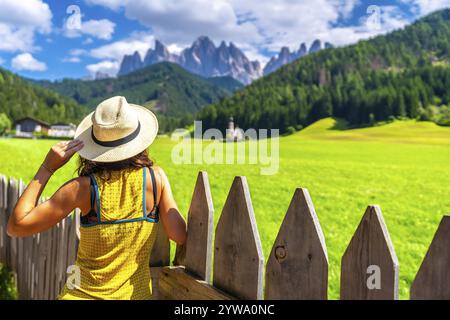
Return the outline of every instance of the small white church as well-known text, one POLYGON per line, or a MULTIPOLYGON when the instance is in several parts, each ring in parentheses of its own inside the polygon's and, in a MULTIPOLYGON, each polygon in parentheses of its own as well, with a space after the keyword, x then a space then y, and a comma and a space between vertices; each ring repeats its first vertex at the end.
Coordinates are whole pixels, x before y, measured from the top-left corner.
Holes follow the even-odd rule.
POLYGON ((226 131, 226 137, 225 142, 235 142, 244 140, 244 131, 236 125, 235 125, 233 117, 230 117, 228 124, 228 127, 226 131))

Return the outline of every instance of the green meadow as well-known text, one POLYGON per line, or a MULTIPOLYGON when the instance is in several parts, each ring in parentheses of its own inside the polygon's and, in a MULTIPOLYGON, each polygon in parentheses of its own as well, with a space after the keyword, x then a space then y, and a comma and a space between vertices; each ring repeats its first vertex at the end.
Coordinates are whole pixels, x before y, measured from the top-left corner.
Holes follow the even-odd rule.
MULTIPOLYGON (((173 164, 171 154, 177 142, 167 137, 159 137, 150 149, 151 158, 166 171, 180 209, 185 215, 188 209, 198 171, 203 170, 208 172, 215 209, 215 222, 217 222, 233 178, 239 174, 247 177, 265 258, 269 256, 270 250, 296 187, 304 187, 309 190, 325 236, 329 259, 329 298, 339 299, 340 260, 368 204, 380 205, 400 263, 400 298, 409 299, 409 288, 443 215, 450 211, 450 128, 440 127, 432 123, 411 121, 399 121, 371 128, 344 130, 345 124, 332 119, 324 119, 293 135, 280 138, 279 171, 273 175, 261 175, 261 164, 173 164)), ((49 148, 56 141, 36 140, 0 139, 0 173, 27 181, 31 179, 49 148)), ((75 176, 76 163, 75 159, 53 176, 44 194, 50 195, 67 180, 75 176)), ((243 144, 248 148, 253 142, 235 143, 235 148, 243 144)), ((211 148, 210 143, 203 143, 203 149, 211 148)), ((220 150, 219 156, 228 151, 220 150)), ((222 150, 227 144, 220 144, 222 150)))

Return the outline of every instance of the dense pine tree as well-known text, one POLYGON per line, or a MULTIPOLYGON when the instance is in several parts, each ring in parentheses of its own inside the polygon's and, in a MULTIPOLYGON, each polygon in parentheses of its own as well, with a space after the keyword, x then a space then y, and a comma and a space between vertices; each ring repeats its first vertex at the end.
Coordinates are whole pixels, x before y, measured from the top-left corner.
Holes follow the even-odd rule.
POLYGON ((234 95, 204 109, 199 112, 198 117, 205 122, 204 128, 212 127, 225 128, 227 119, 232 115, 242 128, 278 128, 283 132, 288 132, 292 128, 305 126, 321 118, 330 116, 343 117, 353 126, 367 125, 379 121, 405 117, 433 120, 441 124, 449 124, 446 105, 450 105, 450 44, 450 8, 430 15, 403 29, 346 47, 325 50, 302 58, 257 81, 234 95), (440 108, 430 110, 433 105, 440 108))
POLYGON ((81 107, 73 100, 62 96, 58 94, 34 85, 22 78, 10 72, 0 68, 0 114, 3 113, 12 121, 28 116, 34 117, 50 123, 59 122, 71 122, 76 123, 86 114, 87 109, 81 107))

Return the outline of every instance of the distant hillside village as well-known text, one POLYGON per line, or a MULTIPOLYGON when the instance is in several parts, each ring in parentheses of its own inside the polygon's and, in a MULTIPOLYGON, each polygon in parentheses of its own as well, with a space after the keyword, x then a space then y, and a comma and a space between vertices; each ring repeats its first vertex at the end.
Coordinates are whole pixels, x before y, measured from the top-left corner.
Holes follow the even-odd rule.
POLYGON ((50 124, 46 122, 30 117, 24 117, 26 118, 19 119, 14 122, 15 133, 14 134, 15 137, 26 138, 32 138, 38 136, 43 136, 59 138, 73 138, 75 134, 76 125, 71 123, 60 123, 50 124))

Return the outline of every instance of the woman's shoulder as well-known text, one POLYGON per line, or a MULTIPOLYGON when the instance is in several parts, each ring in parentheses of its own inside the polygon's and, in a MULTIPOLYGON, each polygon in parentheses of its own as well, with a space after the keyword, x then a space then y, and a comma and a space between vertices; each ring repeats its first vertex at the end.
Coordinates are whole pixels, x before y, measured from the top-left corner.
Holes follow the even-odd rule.
POLYGON ((65 187, 68 189, 72 189, 72 191, 79 190, 84 190, 85 188, 89 188, 90 182, 90 178, 87 176, 79 176, 68 181, 62 186, 65 187))
POLYGON ((162 167, 154 165, 151 167, 155 175, 157 186, 162 189, 167 185, 168 181, 167 175, 166 174, 162 167))
POLYGON ((154 169, 155 174, 160 174, 160 175, 164 174, 165 176, 165 173, 162 167, 154 165, 152 167, 153 171, 154 169))

